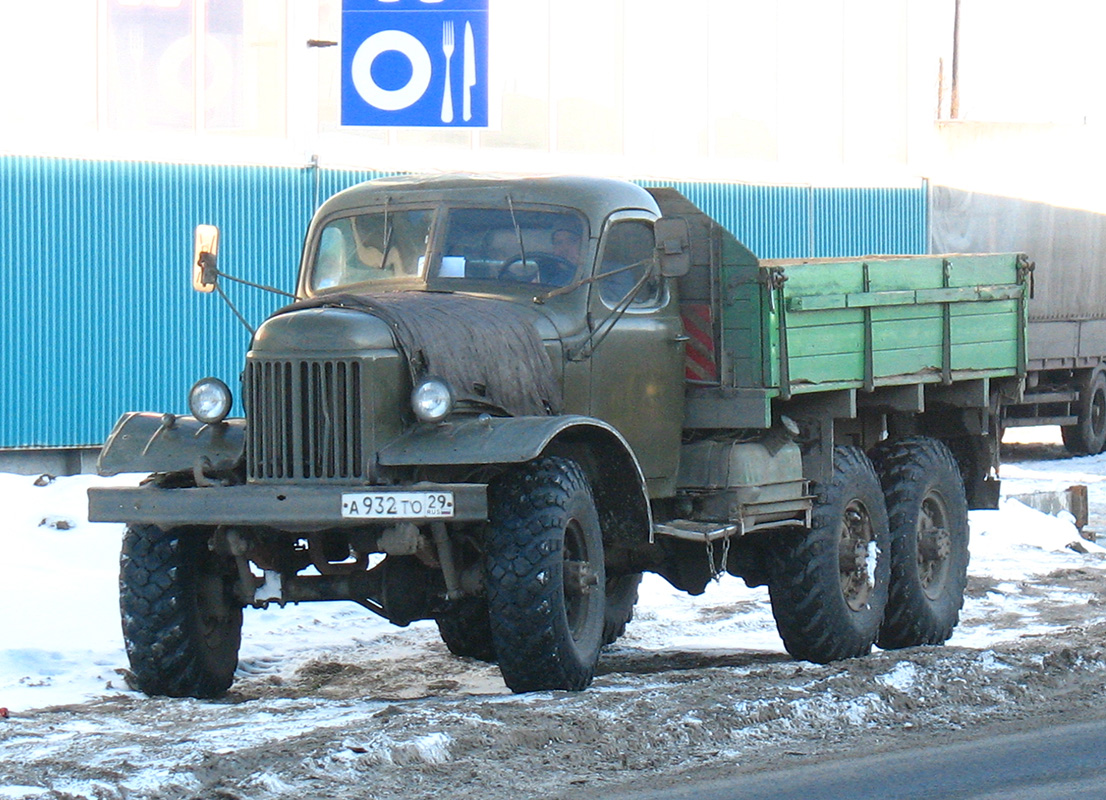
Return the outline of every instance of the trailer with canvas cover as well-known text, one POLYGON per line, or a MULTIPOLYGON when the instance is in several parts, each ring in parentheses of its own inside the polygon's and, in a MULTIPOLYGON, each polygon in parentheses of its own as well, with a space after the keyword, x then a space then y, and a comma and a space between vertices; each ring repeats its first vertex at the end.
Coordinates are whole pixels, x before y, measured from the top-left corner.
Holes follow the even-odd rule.
POLYGON ((1031 252, 1038 267, 1030 291, 1026 387, 1021 400, 1003 406, 1002 427, 1059 425, 1066 450, 1075 455, 1095 455, 1106 449, 1106 270, 1102 269, 1106 258, 1106 214, 1089 208, 1062 206, 1036 200, 993 195, 947 186, 930 186, 930 245, 939 251, 951 248, 964 252, 986 252, 1001 248, 1031 252))

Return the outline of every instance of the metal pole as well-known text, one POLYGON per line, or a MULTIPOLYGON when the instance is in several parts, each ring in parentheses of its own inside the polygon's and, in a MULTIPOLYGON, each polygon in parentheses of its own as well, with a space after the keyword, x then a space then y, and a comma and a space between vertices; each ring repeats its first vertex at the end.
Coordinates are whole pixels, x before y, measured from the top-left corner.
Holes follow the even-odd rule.
POLYGON ((960 0, 955 0, 953 43, 951 84, 950 93, 950 119, 959 119, 959 65, 960 33, 960 0))

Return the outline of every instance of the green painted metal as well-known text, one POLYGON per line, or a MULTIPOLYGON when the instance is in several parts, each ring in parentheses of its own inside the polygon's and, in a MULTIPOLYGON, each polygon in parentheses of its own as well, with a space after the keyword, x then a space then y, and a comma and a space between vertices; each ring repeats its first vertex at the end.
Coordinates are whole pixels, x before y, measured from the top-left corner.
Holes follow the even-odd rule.
POLYGON ((758 268, 722 262, 722 284, 728 288, 723 310, 723 348, 733 368, 732 385, 744 388, 759 384, 782 397, 842 389, 872 390, 877 387, 1023 375, 1025 370, 1026 280, 1018 254, 971 256, 938 256, 762 262, 758 268), (758 309, 765 324, 759 327, 749 322, 758 309))

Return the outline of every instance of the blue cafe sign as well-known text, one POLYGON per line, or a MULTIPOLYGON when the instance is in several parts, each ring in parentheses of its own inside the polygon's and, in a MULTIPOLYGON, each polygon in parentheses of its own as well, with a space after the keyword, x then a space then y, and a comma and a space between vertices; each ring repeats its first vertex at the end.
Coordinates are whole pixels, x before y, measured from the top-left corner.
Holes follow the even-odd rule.
POLYGON ((341 124, 352 126, 484 127, 488 125, 488 0, 343 0, 341 55, 342 59, 341 124))

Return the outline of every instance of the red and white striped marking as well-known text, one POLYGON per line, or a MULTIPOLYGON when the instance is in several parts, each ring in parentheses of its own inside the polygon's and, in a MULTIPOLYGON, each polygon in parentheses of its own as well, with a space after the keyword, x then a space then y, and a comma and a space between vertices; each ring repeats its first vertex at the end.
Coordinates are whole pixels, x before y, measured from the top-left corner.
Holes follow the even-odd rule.
POLYGON ((711 307, 709 303, 685 303, 681 304, 682 319, 686 334, 690 337, 685 349, 686 355, 685 377, 689 380, 711 381, 717 380, 718 374, 715 352, 711 314, 711 307))

